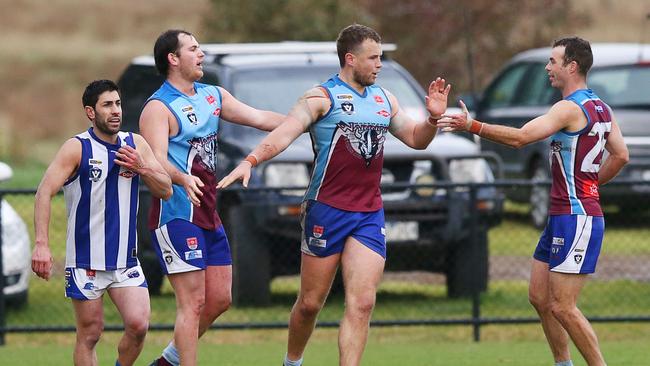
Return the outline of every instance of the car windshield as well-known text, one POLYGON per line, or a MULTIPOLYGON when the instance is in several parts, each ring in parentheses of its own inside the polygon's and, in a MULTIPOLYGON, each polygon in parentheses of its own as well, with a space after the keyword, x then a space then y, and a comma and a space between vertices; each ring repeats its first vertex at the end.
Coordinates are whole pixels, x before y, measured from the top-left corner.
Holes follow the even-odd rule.
POLYGON ((613 108, 633 108, 650 109, 650 65, 627 65, 625 66, 595 68, 589 73, 588 82, 589 87, 601 98, 607 102, 613 108))
MULTIPOLYGON (((281 113, 286 114, 305 91, 326 81, 338 71, 338 67, 279 67, 273 68, 237 71, 233 76, 233 82, 230 90, 235 97, 242 102, 259 109, 275 111, 281 113)), ((419 119, 424 119, 425 111, 423 100, 424 96, 418 95, 419 91, 411 85, 405 77, 393 68, 385 66, 380 72, 377 83, 397 97, 401 108, 414 118, 419 119)), ((254 129, 246 129, 249 133, 263 134, 267 133, 254 129)))

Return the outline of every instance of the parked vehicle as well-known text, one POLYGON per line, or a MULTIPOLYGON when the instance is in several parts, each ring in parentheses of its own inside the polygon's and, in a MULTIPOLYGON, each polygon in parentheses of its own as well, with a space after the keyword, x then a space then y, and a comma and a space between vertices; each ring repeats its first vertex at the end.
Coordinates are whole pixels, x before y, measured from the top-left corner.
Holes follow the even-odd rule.
MULTIPOLYGON (((500 166, 497 158, 489 153, 481 153, 477 145, 466 139, 443 133, 425 150, 413 150, 389 134, 384 144, 383 198, 385 207, 388 250, 387 270, 425 270, 447 273, 448 290, 451 296, 467 295, 487 288, 487 229, 499 220, 503 198, 493 189, 481 188, 471 208, 469 190, 422 187, 414 188, 413 184, 429 184, 437 182, 491 182, 500 166), (473 212, 480 216, 475 226, 475 241, 468 239, 471 231, 468 227, 473 212)), ((311 173, 313 153, 309 137, 305 133, 277 157, 253 170, 248 190, 227 190, 220 193, 219 212, 229 234, 233 254, 234 288, 235 301, 261 303, 268 301, 270 281, 274 276, 299 273, 299 206, 311 173), (231 209, 251 206, 255 208, 245 225, 237 225, 231 209)), ((257 108, 287 113, 296 100, 308 89, 325 81, 340 69, 334 43, 306 42, 282 42, 266 44, 206 44, 201 46, 205 54, 203 82, 223 86, 241 101, 257 108)), ((123 99, 124 129, 137 132, 139 115, 145 100, 161 85, 163 78, 156 74, 153 57, 148 56, 134 58, 119 80, 123 99)), ((220 125, 217 175, 223 176, 234 168, 267 133, 227 122, 220 125)), ((425 119, 424 91, 406 70, 393 60, 384 59, 378 83, 396 95, 402 107, 415 118, 425 119)), ((156 285, 159 274, 146 263, 149 234, 143 229, 140 233, 142 261, 150 283, 156 285)), ((140 215, 147 215, 146 200, 142 200, 140 215)), ((394 45, 384 45, 385 52, 394 49, 394 45)))
MULTIPOLYGON (((2 199, 0 203, 1 208, 0 215, 2 234, 2 272, 5 286, 3 290, 6 302, 10 305, 21 306, 27 303, 28 295, 28 289, 31 270, 31 243, 26 224, 10 204, 6 200, 2 199)), ((13 173, 12 169, 6 163, 0 162, 0 182, 8 180, 12 177, 13 173)))
MULTIPOLYGON (((650 44, 596 43, 591 45, 594 57, 594 63, 587 80, 588 86, 611 107, 621 129, 630 153, 630 161, 616 179, 650 180, 650 44)), ((526 51, 514 56, 496 76, 477 101, 470 101, 475 115, 478 120, 519 128, 528 121, 547 112, 550 106, 561 99, 560 92, 551 87, 545 67, 550 54, 550 48, 540 48, 526 51)), ((550 168, 548 160, 550 139, 546 139, 517 150, 486 140, 482 140, 482 151, 498 153, 504 163, 504 174, 506 178, 544 180, 550 179, 550 168)), ((549 201, 548 186, 539 185, 529 191, 520 189, 506 192, 509 198, 520 201, 528 201, 531 206, 531 220, 537 227, 546 225, 549 201)), ((608 204, 616 204, 628 209, 644 205, 648 192, 643 186, 605 186, 600 190, 601 202, 608 204)))

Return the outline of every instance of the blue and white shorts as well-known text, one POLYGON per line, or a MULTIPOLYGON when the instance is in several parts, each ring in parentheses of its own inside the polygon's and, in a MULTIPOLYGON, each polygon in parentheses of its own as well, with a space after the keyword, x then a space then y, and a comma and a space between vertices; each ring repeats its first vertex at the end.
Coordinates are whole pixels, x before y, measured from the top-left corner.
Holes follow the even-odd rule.
POLYGON ((133 287, 142 287, 147 288, 147 283, 141 267, 138 265, 133 267, 106 271, 69 267, 65 269, 65 296, 77 300, 91 300, 100 298, 108 288, 133 287))
POLYGON ((223 266, 232 264, 231 254, 228 241, 223 226, 213 230, 204 229, 190 222, 180 219, 175 219, 152 231, 152 243, 157 253, 161 266, 166 274, 182 273, 199 270, 203 270, 208 266, 223 266))
POLYGON ((554 215, 549 217, 548 223, 539 241, 534 254, 534 258, 549 264, 549 269, 555 272, 581 274, 594 273, 601 248, 604 232, 604 218, 600 216, 572 215, 554 215))
POLYGON ((341 210, 313 200, 309 200, 303 203, 301 224, 302 228, 301 249, 305 254, 321 257, 325 257, 343 252, 347 237, 352 237, 386 259, 386 248, 384 214, 383 208, 372 212, 356 212, 341 210))

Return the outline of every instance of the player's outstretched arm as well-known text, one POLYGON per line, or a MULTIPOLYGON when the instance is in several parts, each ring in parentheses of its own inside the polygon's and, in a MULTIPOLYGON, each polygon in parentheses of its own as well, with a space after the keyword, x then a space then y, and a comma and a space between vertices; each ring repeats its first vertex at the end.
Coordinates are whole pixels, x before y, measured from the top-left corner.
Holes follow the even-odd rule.
POLYGON ((267 131, 272 131, 281 124, 285 116, 279 113, 263 110, 256 109, 246 104, 239 101, 226 90, 222 88, 219 88, 222 96, 222 117, 230 122, 248 126, 267 131))
POLYGON ((35 244, 32 256, 32 269, 38 277, 49 280, 51 274, 52 264, 52 258, 49 246, 49 226, 51 210, 51 200, 53 196, 57 194, 67 179, 73 175, 78 168, 81 157, 81 142, 75 138, 71 138, 63 144, 45 173, 38 187, 35 199, 34 210, 35 244))
POLYGON ((429 85, 428 95, 425 98, 426 107, 430 115, 423 121, 415 121, 411 118, 402 110, 396 97, 386 91, 392 106, 392 114, 389 131, 408 146, 417 149, 425 149, 430 143, 435 136, 437 131, 437 122, 446 110, 447 104, 447 99, 451 88, 451 84, 446 84, 444 79, 439 77, 429 85))
POLYGON ((547 113, 528 122, 522 128, 516 128, 482 122, 473 119, 469 113, 462 99, 459 103, 463 113, 455 114, 446 114, 438 122, 438 126, 445 131, 468 131, 483 138, 515 148, 520 148, 531 143, 542 140, 561 130, 570 126, 582 118, 582 112, 575 104, 569 101, 563 100, 553 105, 547 113))
POLYGON ((205 184, 197 177, 184 173, 179 170, 169 162, 167 157, 168 149, 169 136, 177 133, 177 124, 175 118, 163 103, 157 100, 152 100, 147 103, 143 109, 139 122, 140 132, 142 136, 148 143, 156 159, 170 177, 173 183, 182 186, 185 190, 189 200, 196 206, 200 206, 200 199, 203 195, 200 188, 205 184), (176 130, 172 131, 172 125, 176 130))
POLYGON ((314 122, 330 108, 330 100, 321 88, 313 88, 305 93, 297 102, 289 113, 284 119, 280 126, 267 135, 245 160, 240 163, 237 167, 217 184, 218 189, 225 188, 236 181, 241 180, 244 187, 247 187, 251 172, 251 169, 261 162, 271 159, 283 151, 314 122))
POLYGON ((612 119, 612 127, 606 143, 605 149, 610 153, 600 167, 598 175, 599 180, 599 184, 606 184, 618 174, 625 164, 629 163, 629 153, 621 132, 615 119, 612 119))
POLYGON ((126 145, 122 147, 117 151, 115 163, 140 175, 154 197, 166 200, 170 198, 173 192, 171 184, 171 179, 154 156, 150 147, 143 137, 137 134, 133 134, 136 149, 126 145))

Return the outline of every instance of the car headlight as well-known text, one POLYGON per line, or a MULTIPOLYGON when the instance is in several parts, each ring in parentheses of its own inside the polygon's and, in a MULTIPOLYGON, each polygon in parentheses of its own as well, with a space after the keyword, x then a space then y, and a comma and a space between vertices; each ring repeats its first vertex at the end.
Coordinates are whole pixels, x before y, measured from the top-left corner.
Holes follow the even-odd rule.
MULTIPOLYGON (((295 187, 306 188, 309 182, 309 173, 306 165, 301 163, 272 163, 267 166, 264 171, 264 181, 267 187, 295 187)), ((304 189, 299 189, 297 190, 283 191, 282 194, 295 195, 300 195, 304 194, 304 189)))
POLYGON ((466 183, 470 182, 477 183, 493 181, 494 177, 488 163, 483 159, 476 158, 472 159, 459 159, 451 160, 449 164, 449 173, 451 181, 455 183, 466 183))
MULTIPOLYGON (((414 161, 414 168, 411 175, 411 183, 418 185, 433 185, 437 180, 432 171, 433 169, 433 164, 429 160, 425 161, 414 161)), ((415 189, 415 193, 421 197, 430 197, 434 195, 446 195, 446 189, 442 188, 437 188, 433 187, 419 187, 415 189)))

